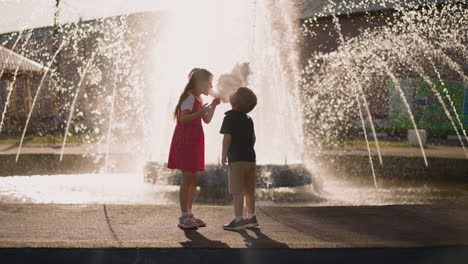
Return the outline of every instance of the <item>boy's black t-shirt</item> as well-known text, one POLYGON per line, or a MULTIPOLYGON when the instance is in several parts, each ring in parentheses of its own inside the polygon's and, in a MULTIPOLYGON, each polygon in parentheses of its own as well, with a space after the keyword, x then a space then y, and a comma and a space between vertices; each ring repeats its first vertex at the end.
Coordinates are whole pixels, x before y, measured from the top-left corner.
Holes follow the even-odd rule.
POLYGON ((256 162, 256 155, 254 149, 254 143, 253 139, 254 135, 254 127, 253 120, 246 114, 236 110, 230 110, 225 113, 225 115, 220 132, 222 134, 231 134, 232 137, 231 144, 228 151, 228 159, 229 163, 239 161, 256 162))

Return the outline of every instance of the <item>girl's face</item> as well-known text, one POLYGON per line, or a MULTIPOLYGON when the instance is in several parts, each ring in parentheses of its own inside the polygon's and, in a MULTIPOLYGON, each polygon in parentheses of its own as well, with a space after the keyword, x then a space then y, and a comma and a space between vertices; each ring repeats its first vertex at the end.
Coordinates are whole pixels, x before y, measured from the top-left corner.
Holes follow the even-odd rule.
POLYGON ((204 95, 208 96, 209 92, 213 87, 212 83, 213 79, 213 76, 210 76, 207 80, 203 81, 200 81, 197 86, 197 89, 200 94, 204 94, 204 95))

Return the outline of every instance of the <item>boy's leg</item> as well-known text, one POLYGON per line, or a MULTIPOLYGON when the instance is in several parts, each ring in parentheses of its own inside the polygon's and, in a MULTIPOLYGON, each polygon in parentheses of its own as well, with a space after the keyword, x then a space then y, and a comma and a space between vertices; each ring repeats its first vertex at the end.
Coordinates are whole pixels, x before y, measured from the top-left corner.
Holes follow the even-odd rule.
POLYGON ((253 215, 255 212, 255 196, 256 174, 256 164, 253 162, 248 162, 250 163, 246 163, 245 172, 245 179, 243 187, 244 194, 246 198, 246 202, 247 212, 249 215, 253 215))
POLYGON ((228 175, 229 181, 229 191, 233 196, 233 203, 235 219, 229 223, 224 225, 223 228, 226 230, 241 230, 245 228, 244 220, 243 220, 242 216, 244 200, 243 188, 243 167, 241 162, 234 162, 229 165, 229 171, 228 175))
POLYGON ((244 194, 242 189, 243 183, 242 175, 243 173, 243 168, 241 162, 234 162, 229 165, 229 170, 228 174, 229 182, 229 192, 232 196, 234 208, 234 213, 235 219, 229 223, 224 225, 223 228, 227 230, 240 230, 245 228, 244 224, 244 220, 242 218, 242 212, 244 209, 244 194))
POLYGON ((246 192, 245 194, 246 206, 248 215, 246 216, 249 218, 253 217, 255 214, 255 195, 252 193, 250 193, 246 192))
POLYGON ((242 178, 243 171, 243 167, 241 162, 235 162, 230 164, 229 171, 229 191, 233 196, 234 215, 235 215, 237 221, 242 219, 243 208, 244 204, 243 185, 243 176, 242 178))
POLYGON ((244 197, 242 193, 234 193, 233 196, 234 211, 235 219, 234 219, 228 223, 223 225, 223 228, 226 230, 236 231, 241 230, 245 228, 245 222, 243 218, 242 217, 243 205, 244 201, 244 197))
POLYGON ((241 219, 242 219, 244 202, 244 195, 242 194, 233 194, 234 213, 236 220, 237 221, 241 219))
POLYGON ((256 164, 254 162, 246 164, 245 175, 245 180, 243 188, 246 200, 247 216, 245 222, 247 227, 254 227, 258 225, 255 215, 255 196, 256 174, 256 164))

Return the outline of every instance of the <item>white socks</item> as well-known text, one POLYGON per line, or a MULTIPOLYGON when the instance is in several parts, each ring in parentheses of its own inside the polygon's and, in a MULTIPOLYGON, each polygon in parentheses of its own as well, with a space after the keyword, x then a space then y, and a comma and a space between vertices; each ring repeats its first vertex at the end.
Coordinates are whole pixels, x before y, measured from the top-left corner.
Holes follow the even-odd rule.
MULTIPOLYGON (((235 216, 235 221, 238 222, 244 218, 241 216, 235 216)), ((246 218, 249 219, 253 218, 255 215, 256 214, 250 214, 248 213, 246 218)))
POLYGON ((181 212, 181 217, 185 217, 191 214, 188 212, 181 212))
POLYGON ((190 209, 189 209, 185 212, 181 212, 181 217, 184 217, 192 214, 192 210, 190 209))

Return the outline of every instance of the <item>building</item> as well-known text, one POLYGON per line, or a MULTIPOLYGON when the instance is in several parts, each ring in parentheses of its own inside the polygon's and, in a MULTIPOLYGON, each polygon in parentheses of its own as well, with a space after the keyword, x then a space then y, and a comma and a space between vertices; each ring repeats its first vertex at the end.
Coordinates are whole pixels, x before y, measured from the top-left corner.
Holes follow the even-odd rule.
MULTIPOLYGON (((319 53, 326 54, 336 51, 340 44, 340 40, 335 23, 337 19, 343 38, 346 40, 358 37, 366 31, 372 31, 401 20, 401 14, 397 8, 419 10, 428 5, 434 5, 438 8, 442 8, 447 4, 456 4, 463 5, 462 1, 438 0, 379 1, 339 0, 302 0, 300 11, 301 24, 313 34, 304 34, 301 46, 302 66, 307 65, 308 59, 319 53)), ((451 125, 436 97, 427 93, 427 88, 419 76, 406 73, 404 68, 399 74, 402 78, 402 87, 409 96, 408 98, 419 125, 432 131, 432 135, 436 134, 445 135, 454 133, 451 125)), ((391 127, 401 132, 413 127, 407 115, 403 117, 392 117, 393 112, 406 112, 406 109, 394 109, 403 106, 394 101, 402 101, 399 97, 395 97, 392 91, 392 84, 387 77, 380 80, 376 78, 368 98, 369 103, 372 114, 377 124, 383 131, 391 127)), ((453 100, 455 106, 465 125, 465 129, 468 129, 468 87, 461 76, 453 72, 440 72, 441 77, 453 100)), ((456 63, 464 68, 465 76, 467 73, 466 57, 453 56, 456 63)), ((438 80, 439 76, 430 70, 426 71, 433 82, 442 90, 442 86, 438 80)))
MULTIPOLYGON (((143 71, 147 68, 143 59, 155 38, 154 27, 158 14, 150 12, 132 14, 64 24, 54 27, 53 26, 28 29, 21 32, 12 32, 0 34, 0 44, 10 49, 16 44, 18 56, 31 58, 42 65, 51 65, 40 94, 37 106, 39 110, 35 110, 28 133, 34 133, 40 131, 47 133, 57 133, 57 121, 63 124, 68 117, 76 91, 79 96, 75 109, 78 114, 73 117, 71 130, 78 131, 72 126, 79 123, 82 128, 81 132, 97 131, 95 127, 100 126, 99 131, 103 131, 102 119, 107 118, 110 105, 103 104, 116 88, 119 92, 124 91, 135 78, 144 78, 143 71), (57 52, 55 60, 51 60, 57 52)), ((22 100, 29 103, 24 108, 22 102, 17 115, 10 111, 7 116, 12 119, 24 119, 22 112, 29 112, 31 100, 39 84, 39 79, 36 75, 27 82, 23 82, 23 77, 19 78, 18 85, 23 85, 26 92, 23 93, 21 89, 15 94, 15 102, 22 100)), ((6 90, 6 83, 1 87, 0 101, 6 90)), ((11 129, 10 123, 8 127, 12 135, 19 125, 14 125, 15 129, 11 129)), ((4 78, 10 78, 11 74, 8 72, 4 78)), ((0 56, 0 63, 6 59, 0 56)))
MULTIPOLYGON (((61 50, 51 68, 47 86, 39 98, 51 98, 50 116, 54 115, 62 118, 69 115, 70 105, 76 92, 80 87, 80 95, 77 105, 83 114, 80 118, 84 120, 95 120, 85 126, 89 129, 93 129, 93 124, 101 117, 94 114, 96 112, 106 113, 111 108, 104 104, 116 85, 119 91, 125 91, 129 78, 139 78, 138 82, 143 83, 151 68, 150 61, 143 59, 150 56, 151 48, 157 37, 157 21, 161 18, 161 14, 150 12, 132 14, 66 24, 55 27, 36 28, 24 31, 32 35, 28 41, 24 37, 17 46, 25 46, 18 53, 43 65, 48 65, 50 59, 57 50, 61 41, 67 40, 72 43, 61 50), (85 76, 81 76, 80 70, 91 60, 91 67, 85 76), (118 69, 124 67, 124 73, 116 76, 118 69), (134 76, 135 71, 139 71, 139 76, 134 76), (80 81, 85 77, 86 81, 80 81)), ((315 36, 305 35, 300 46, 302 66, 306 64, 311 55, 318 52, 327 53, 334 51, 339 45, 339 38, 334 27, 333 16, 339 17, 342 34, 347 39, 359 36, 363 31, 380 27, 399 19, 396 5, 418 9, 428 3, 442 6, 453 1, 447 0, 368 1, 350 0, 331 0, 337 6, 332 10, 327 8, 329 0, 302 0, 297 2, 299 6, 301 24, 307 26, 307 20, 312 17, 316 18, 315 36)), ((375 91, 382 96, 371 96, 369 99, 371 111, 376 119, 382 121, 381 127, 387 126, 391 107, 388 98, 388 80, 376 80, 375 87, 384 87, 375 91)), ((18 32, 0 34, 0 43, 10 49, 18 36, 18 32)), ((468 93, 465 88, 465 96, 458 94, 456 99, 460 104, 464 104, 465 114, 465 121, 468 125, 468 100, 468 93)), ((432 100, 421 98, 414 94, 414 102, 428 102, 432 100)), ((32 93, 39 83, 27 82, 32 93)), ((456 83, 461 81, 448 76, 446 80, 456 83)), ((414 104, 415 112, 421 112, 418 105, 414 104)), ((35 118, 31 121, 42 120, 35 118)), ((406 82, 411 86, 412 82, 406 82)))
MULTIPOLYGON (((29 59, 7 48, 0 46, 0 115, 5 113, 2 134, 15 134, 22 129, 27 116, 30 111, 33 101, 34 93, 44 73, 49 69, 43 65, 29 59)), ((52 117, 52 113, 50 98, 41 98, 38 102, 38 108, 34 116, 44 121, 45 120, 52 117)), ((50 82, 47 77, 43 84, 46 88, 50 82)))

